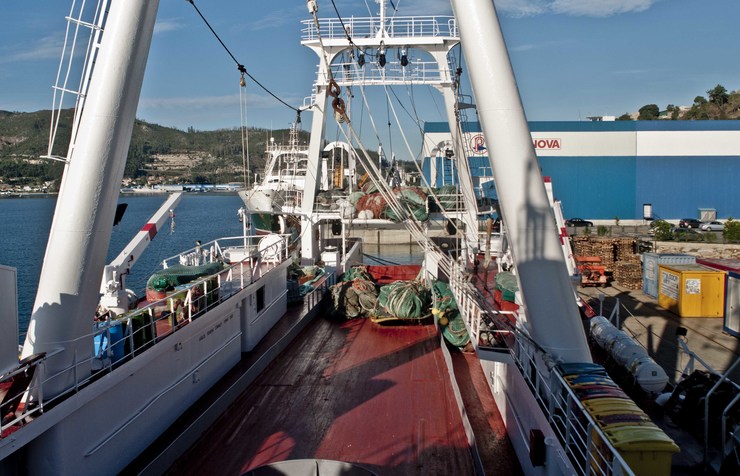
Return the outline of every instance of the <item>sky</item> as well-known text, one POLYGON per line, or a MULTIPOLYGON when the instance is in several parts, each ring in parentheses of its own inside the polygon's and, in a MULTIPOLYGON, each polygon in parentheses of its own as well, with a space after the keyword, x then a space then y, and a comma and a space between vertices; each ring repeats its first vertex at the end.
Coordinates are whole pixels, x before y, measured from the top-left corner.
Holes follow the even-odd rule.
MULTIPOLYGON (((654 102, 663 110, 667 104, 688 105, 719 83, 731 91, 740 89, 740 33, 736 27, 740 12, 739 0, 499 0, 495 1, 528 120, 582 120, 595 115, 620 115, 654 102)), ((161 0, 157 23, 137 116, 160 125, 203 130, 240 126, 239 76, 234 65, 187 0, 161 0)), ((291 105, 300 106, 311 91, 319 58, 300 44, 302 20, 309 19, 304 0, 195 0, 196 4, 231 51, 253 76, 291 105)), ((27 112, 51 108, 52 88, 57 72, 66 21, 72 0, 0 0, 0 110, 27 112)), ((247 126, 275 129, 288 127, 296 114, 267 95, 250 81, 247 86, 247 126)), ((449 0, 392 0, 398 15, 451 15, 449 0)), ((414 104, 428 121, 442 121, 441 99, 428 86, 415 93, 414 104)), ((342 17, 377 15, 378 6, 375 0, 334 0, 342 17)), ((379 128, 389 122, 387 102, 381 97, 374 113, 379 128)), ((330 0, 317 0, 321 17, 337 17, 330 0)), ((304 130, 310 125, 304 116, 304 130)), ((399 96, 409 98, 403 90, 399 96)))

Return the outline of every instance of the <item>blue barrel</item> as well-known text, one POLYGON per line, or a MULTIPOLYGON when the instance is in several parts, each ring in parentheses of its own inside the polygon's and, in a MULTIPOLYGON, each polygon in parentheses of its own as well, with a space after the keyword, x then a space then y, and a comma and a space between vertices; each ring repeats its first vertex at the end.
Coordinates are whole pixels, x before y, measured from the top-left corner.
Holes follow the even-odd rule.
POLYGON ((103 322, 96 324, 96 330, 101 332, 94 337, 94 351, 96 356, 105 355, 110 347, 112 364, 124 358, 124 345, 122 324, 121 321, 112 321, 111 323, 103 322), (106 327, 108 330, 106 333, 106 327))

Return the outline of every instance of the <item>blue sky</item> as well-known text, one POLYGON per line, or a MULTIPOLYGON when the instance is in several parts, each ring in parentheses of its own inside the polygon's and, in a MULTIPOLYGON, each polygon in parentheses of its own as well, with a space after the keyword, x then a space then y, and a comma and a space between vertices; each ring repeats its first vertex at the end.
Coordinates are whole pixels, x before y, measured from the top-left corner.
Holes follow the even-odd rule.
MULTIPOLYGON (((647 103, 687 105, 718 83, 730 90, 740 89, 740 33, 737 28, 740 0, 500 0, 496 3, 529 120, 579 120, 591 115, 616 115, 637 110, 647 103)), ((186 0, 161 0, 157 26, 137 116, 163 125, 204 130, 239 126, 238 75, 233 64, 186 0)), ((198 6, 239 60, 255 76, 288 102, 297 105, 309 96, 317 62, 315 55, 300 44, 300 20, 308 19, 304 0, 195 0, 198 6)), ((63 34, 71 0, 3 0, 0 4, 0 110, 31 111, 49 108, 63 34)), ((249 83, 248 123, 251 127, 284 128, 293 120, 295 114, 249 83)), ((448 0, 393 0, 401 15, 451 13, 448 0)), ((378 7, 374 0, 335 0, 342 16, 377 14, 378 7)), ((427 120, 443 120, 432 92, 422 91, 416 98, 427 120)), ((329 0, 318 0, 321 16, 336 16, 329 0)), ((386 122, 384 105, 382 117, 377 122, 386 122)))

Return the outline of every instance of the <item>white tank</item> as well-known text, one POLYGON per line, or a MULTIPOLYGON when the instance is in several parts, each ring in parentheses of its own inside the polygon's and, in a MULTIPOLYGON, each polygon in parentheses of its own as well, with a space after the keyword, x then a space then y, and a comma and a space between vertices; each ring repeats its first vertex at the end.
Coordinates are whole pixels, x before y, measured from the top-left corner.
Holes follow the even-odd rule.
POLYGON ((602 316, 598 316, 591 319, 591 325, 590 330, 592 339, 613 358, 616 362, 630 373, 640 387, 646 392, 653 394, 661 392, 665 387, 668 381, 667 373, 647 354, 646 350, 629 335, 613 326, 609 320, 602 316))
POLYGON ((652 394, 656 394, 662 392, 665 388, 668 381, 668 377, 665 371, 653 359, 646 355, 636 359, 632 362, 629 368, 630 372, 634 377, 640 387, 645 391, 652 394))

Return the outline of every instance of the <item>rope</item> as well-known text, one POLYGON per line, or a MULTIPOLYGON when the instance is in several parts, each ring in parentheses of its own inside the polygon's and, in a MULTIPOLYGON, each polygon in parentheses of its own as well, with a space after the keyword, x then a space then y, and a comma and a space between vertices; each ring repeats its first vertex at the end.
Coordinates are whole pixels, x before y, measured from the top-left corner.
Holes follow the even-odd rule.
POLYGON ((227 53, 235 63, 239 72, 243 75, 245 75, 250 78, 253 82, 275 99, 287 107, 293 110, 300 115, 300 109, 290 105, 267 88, 248 72, 244 66, 235 57, 224 43, 216 32, 209 23, 195 4, 193 0, 185 0, 192 5, 203 21, 227 53))
POLYGON ((338 10, 334 0, 331 0, 331 2, 345 34, 348 41, 350 45, 354 46, 352 47, 357 47, 354 43, 349 33, 348 29, 345 25, 341 16, 338 10))

